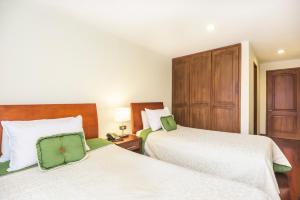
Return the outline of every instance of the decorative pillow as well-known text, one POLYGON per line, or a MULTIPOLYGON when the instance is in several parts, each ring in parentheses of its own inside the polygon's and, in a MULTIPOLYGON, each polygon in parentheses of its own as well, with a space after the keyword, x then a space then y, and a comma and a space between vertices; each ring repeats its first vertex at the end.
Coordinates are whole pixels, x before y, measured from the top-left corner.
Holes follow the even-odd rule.
POLYGON ((143 129, 147 129, 151 127, 150 126, 148 120, 147 115, 145 111, 141 111, 141 115, 142 119, 143 129))
POLYGON ((84 139, 82 131, 77 133, 73 133, 57 135, 47 137, 43 137, 38 140, 36 144, 36 147, 39 167, 43 170, 48 170, 59 166, 64 165, 78 161, 82 160, 86 156, 86 152, 84 139))
MULTIPOLYGON (((9 166, 8 171, 13 171, 17 170, 36 164, 38 160, 37 161, 36 148, 35 149, 36 143, 39 138, 54 135, 60 133, 83 132, 82 123, 82 116, 78 116, 74 117, 55 119, 38 120, 30 121, 1 121, 2 125, 7 131, 9 140, 10 154, 10 162, 9 166)), ((88 149, 87 144, 85 149, 88 149)))
POLYGON ((160 118, 162 127, 165 131, 170 131, 175 130, 177 129, 177 125, 173 115, 168 115, 170 116, 164 116, 160 118))
POLYGON ((273 163, 273 168, 274 172, 279 173, 286 173, 292 170, 292 169, 293 168, 288 166, 275 163, 273 163))
POLYGON ((145 109, 147 116, 150 127, 153 130, 151 131, 156 131, 162 128, 161 126, 160 117, 165 116, 171 115, 170 114, 169 110, 166 106, 164 109, 157 109, 155 110, 145 109))

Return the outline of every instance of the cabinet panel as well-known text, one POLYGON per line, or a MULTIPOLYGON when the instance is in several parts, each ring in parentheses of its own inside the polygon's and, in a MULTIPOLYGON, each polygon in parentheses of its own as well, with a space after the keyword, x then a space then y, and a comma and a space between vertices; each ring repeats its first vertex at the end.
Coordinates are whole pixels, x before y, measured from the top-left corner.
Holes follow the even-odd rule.
POLYGON ((196 105, 198 104, 194 104, 190 106, 190 127, 204 129, 210 129, 211 125, 210 116, 210 104, 202 104, 196 105))
POLYGON ((200 53, 193 55, 191 59, 190 72, 190 126, 196 128, 206 129, 210 129, 211 125, 210 120, 210 109, 211 103, 210 105, 211 95, 211 52, 203 52, 205 53, 200 53))
POLYGON ((212 113, 213 118, 212 119, 212 124, 213 130, 223 131, 228 132, 232 130, 234 130, 234 125, 232 122, 232 117, 234 113, 234 109, 233 111, 232 108, 228 107, 219 107, 217 106, 213 108, 212 113))
POLYGON ((240 90, 239 86, 240 80, 240 58, 239 60, 240 52, 240 46, 235 46, 231 47, 218 50, 214 50, 212 53, 212 102, 211 100, 212 105, 211 108, 212 112, 211 117, 213 122, 212 127, 213 130, 219 130, 231 132, 240 132, 240 119, 239 104, 240 90))
POLYGON ((189 126, 189 94, 190 96, 189 87, 189 71, 190 61, 189 57, 185 57, 183 58, 173 59, 172 78, 172 111, 176 120, 178 124, 185 126, 189 126))
POLYGON ((178 124, 184 126, 188 127, 190 126, 189 119, 189 107, 187 106, 173 106, 172 111, 175 119, 178 124))
POLYGON ((173 61, 172 80, 173 87, 172 88, 172 95, 173 105, 177 106, 180 105, 188 105, 189 103, 189 59, 187 58, 184 58, 180 59, 174 59, 173 61))

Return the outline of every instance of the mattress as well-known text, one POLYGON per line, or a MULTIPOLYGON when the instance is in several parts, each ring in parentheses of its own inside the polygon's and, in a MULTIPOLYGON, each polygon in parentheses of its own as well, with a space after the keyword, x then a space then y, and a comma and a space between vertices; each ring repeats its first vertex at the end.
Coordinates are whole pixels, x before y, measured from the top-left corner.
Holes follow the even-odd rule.
POLYGON ((284 165, 290 166, 289 162, 275 143, 269 138, 261 136, 248 135, 244 135, 191 128, 179 126, 177 130, 168 132, 162 130, 151 133, 147 138, 145 145, 145 153, 151 157, 188 168, 227 179, 237 181, 261 189, 274 199, 279 199, 279 190, 273 169, 273 162, 284 165))
POLYGON ((115 145, 109 145, 88 153, 88 158, 81 162, 45 172, 40 171, 38 167, 34 167, 23 171, 3 176, 0 177, 0 199, 11 200, 51 200, 55 199, 72 200, 94 200, 98 199, 113 200, 121 199, 125 200, 156 199, 166 199, 170 200, 174 199, 189 200, 197 199, 206 200, 210 199, 219 200, 269 200, 271 199, 267 194, 260 190, 243 184, 201 173, 157 160, 125 150, 115 145))

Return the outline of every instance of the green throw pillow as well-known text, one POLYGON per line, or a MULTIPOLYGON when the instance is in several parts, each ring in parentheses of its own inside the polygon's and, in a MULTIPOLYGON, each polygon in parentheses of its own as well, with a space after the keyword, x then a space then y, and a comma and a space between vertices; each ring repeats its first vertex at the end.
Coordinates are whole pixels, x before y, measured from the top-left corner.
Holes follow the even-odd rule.
POLYGON ((174 115, 170 115, 168 116, 164 116, 160 118, 162 126, 164 130, 169 131, 175 130, 177 129, 177 125, 175 120, 173 116, 174 115))
POLYGON ((86 152, 83 134, 81 131, 77 133, 71 133, 56 135, 40 138, 37 142, 36 146, 37 150, 38 162, 39 165, 42 170, 48 170, 59 166, 78 161, 82 159, 86 156, 86 152))

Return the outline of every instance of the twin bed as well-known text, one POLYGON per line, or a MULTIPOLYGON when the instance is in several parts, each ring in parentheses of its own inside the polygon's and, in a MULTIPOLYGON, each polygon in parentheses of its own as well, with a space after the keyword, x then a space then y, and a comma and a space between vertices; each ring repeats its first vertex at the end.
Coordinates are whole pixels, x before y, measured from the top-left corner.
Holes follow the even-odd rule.
POLYGON ((141 113, 145 108, 150 109, 160 109, 164 108, 163 103, 157 102, 155 103, 131 103, 132 117, 132 128, 135 133, 144 138, 144 153, 153 158, 195 170, 204 173, 243 183, 257 188, 265 192, 273 199, 279 199, 279 189, 273 169, 273 164, 281 167, 290 168, 290 164, 277 145, 268 137, 249 135, 245 135, 206 130, 184 127, 178 125, 176 130, 168 132, 161 129, 153 132, 147 130, 143 130, 143 122, 141 113))
MULTIPOLYGON (((103 139, 98 139, 98 132, 96 104, 73 104, 65 105, 61 105, 36 105, 14 106, 0 106, 0 121, 29 120, 61 118, 81 115, 83 119, 83 127, 87 143, 91 148, 86 159, 74 164, 68 165, 44 172, 35 166, 13 173, 0 175, 0 199, 10 200, 61 199, 67 200, 106 199, 122 199, 126 200, 145 199, 191 199, 237 200, 241 199, 246 200, 264 200, 279 199, 279 196, 272 196, 264 191, 246 184, 224 179, 219 177, 189 169, 176 165, 154 159, 128 151, 112 144, 100 145, 95 145, 95 143, 103 143, 103 139)), ((2 138, 2 128, 0 125, 0 138, 2 138)), ((0 168, 3 168, 5 163, 0 163, 0 168)))

